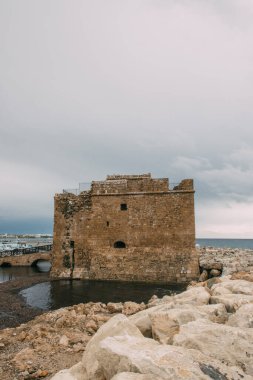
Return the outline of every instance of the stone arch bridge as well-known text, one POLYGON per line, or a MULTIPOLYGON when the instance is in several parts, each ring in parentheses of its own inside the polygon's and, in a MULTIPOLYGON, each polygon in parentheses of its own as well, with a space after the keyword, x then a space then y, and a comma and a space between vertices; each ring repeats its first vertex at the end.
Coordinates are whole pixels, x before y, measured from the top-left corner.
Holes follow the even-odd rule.
POLYGON ((14 255, 16 254, 9 255, 3 256, 5 257, 0 257, 0 267, 3 266, 36 266, 38 262, 45 261, 49 261, 50 263, 52 258, 51 251, 52 250, 47 250, 49 251, 29 253, 14 255))

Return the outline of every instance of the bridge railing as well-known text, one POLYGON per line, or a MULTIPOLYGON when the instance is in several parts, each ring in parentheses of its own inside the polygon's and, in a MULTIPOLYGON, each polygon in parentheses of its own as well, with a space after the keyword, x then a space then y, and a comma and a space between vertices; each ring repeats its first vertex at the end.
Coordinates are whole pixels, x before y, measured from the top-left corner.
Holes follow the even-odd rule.
POLYGON ((51 251, 52 249, 52 244, 48 244, 48 245, 37 246, 26 248, 17 248, 12 250, 8 250, 0 252, 0 257, 12 256, 16 256, 20 255, 36 253, 41 252, 39 253, 51 251))

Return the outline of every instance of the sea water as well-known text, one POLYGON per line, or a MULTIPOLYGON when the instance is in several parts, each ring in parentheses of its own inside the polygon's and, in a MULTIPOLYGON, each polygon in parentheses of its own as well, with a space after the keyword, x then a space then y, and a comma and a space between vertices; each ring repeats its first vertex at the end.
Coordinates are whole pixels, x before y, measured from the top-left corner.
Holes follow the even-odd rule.
POLYGON ((227 248, 232 248, 249 249, 253 249, 253 239, 226 239, 218 238, 220 239, 208 238, 199 238, 197 239, 196 240, 196 244, 197 244, 201 247, 206 247, 227 248))

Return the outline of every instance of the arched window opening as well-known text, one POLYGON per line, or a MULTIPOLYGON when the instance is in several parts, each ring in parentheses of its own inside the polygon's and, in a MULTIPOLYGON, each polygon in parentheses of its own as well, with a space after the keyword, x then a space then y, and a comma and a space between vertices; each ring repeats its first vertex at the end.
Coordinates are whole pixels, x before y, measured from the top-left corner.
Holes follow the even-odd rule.
POLYGON ((114 244, 114 248, 126 248, 126 244, 122 241, 116 241, 114 244))

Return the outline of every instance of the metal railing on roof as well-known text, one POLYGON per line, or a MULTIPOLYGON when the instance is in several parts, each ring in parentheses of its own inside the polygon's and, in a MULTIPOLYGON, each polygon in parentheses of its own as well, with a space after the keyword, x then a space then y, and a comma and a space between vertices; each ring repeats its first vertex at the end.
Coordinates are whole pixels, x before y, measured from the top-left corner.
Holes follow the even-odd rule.
MULTIPOLYGON (((63 189, 63 193, 66 194, 71 194, 78 195, 82 192, 85 191, 90 190, 91 186, 91 182, 87 182, 83 183, 79 183, 79 187, 74 189, 63 189)), ((180 184, 180 182, 169 182, 169 190, 173 190, 174 188, 180 184)), ((105 181, 101 181, 102 184, 105 181)))
POLYGON ((68 193, 76 195, 78 195, 82 192, 85 191, 90 190, 91 184, 91 182, 86 182, 88 183, 79 183, 79 188, 73 189, 63 189, 63 193, 67 194, 68 193))

